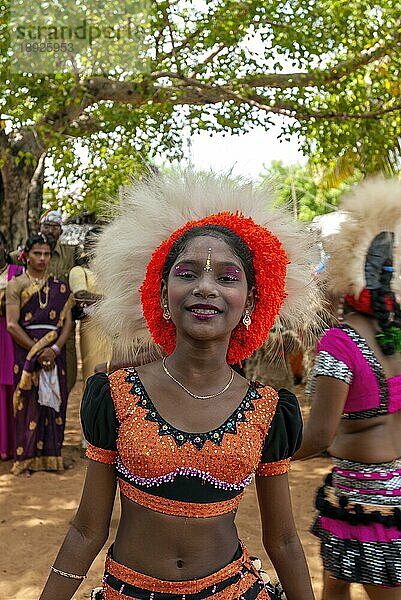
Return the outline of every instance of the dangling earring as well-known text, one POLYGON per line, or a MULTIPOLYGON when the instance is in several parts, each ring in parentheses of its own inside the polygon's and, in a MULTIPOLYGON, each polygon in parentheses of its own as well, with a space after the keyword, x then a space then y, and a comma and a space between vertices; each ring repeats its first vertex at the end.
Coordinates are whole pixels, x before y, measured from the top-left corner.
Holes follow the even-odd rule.
POLYGON ((242 321, 246 329, 247 330, 248 330, 251 323, 251 320, 250 311, 247 309, 246 308, 243 316, 242 321))
POLYGON ((166 302, 164 303, 163 304, 163 318, 168 321, 169 319, 170 321, 171 316, 169 311, 167 302, 166 302))

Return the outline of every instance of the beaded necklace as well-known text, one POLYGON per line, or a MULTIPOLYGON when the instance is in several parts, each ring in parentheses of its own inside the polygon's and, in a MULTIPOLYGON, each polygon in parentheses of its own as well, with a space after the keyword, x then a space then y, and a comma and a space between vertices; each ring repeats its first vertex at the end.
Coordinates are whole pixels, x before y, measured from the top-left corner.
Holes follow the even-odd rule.
POLYGON ((40 309, 44 309, 47 307, 49 299, 49 292, 50 290, 46 275, 42 278, 35 278, 31 276, 27 269, 26 273, 29 279, 36 288, 38 299, 40 309), (45 299, 46 300, 42 301, 41 294, 42 286, 44 282, 46 282, 43 289, 45 295, 45 299))

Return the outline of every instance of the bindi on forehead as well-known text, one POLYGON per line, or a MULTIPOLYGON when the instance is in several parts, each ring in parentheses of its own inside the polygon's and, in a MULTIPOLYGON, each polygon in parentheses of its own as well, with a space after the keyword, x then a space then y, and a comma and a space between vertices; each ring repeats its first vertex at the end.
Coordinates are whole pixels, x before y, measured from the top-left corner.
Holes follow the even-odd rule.
POLYGON ((240 261, 237 255, 230 245, 223 239, 211 236, 198 236, 188 241, 188 242, 178 258, 183 260, 186 259, 190 260, 203 258, 204 263, 205 265, 208 255, 211 254, 212 261, 217 260, 230 260, 234 262, 240 261))
POLYGON ((212 248, 208 248, 208 252, 206 262, 204 267, 203 268, 204 271, 210 272, 213 270, 211 264, 212 252, 212 248))

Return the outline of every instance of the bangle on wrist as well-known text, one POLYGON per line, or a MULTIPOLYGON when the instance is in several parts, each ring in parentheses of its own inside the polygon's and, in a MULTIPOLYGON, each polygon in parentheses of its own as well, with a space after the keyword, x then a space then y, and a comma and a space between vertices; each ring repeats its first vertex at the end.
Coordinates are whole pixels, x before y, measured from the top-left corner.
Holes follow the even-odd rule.
POLYGON ((61 352, 61 350, 57 344, 53 344, 50 348, 54 351, 56 355, 59 355, 61 352))
POLYGON ((105 370, 106 374, 109 374, 110 372, 111 361, 110 360, 106 362, 106 366, 105 370))
POLYGON ((78 579, 82 580, 86 579, 87 575, 79 575, 67 572, 61 571, 63 570, 58 569, 52 565, 51 568, 52 571, 61 576, 72 579, 78 579))

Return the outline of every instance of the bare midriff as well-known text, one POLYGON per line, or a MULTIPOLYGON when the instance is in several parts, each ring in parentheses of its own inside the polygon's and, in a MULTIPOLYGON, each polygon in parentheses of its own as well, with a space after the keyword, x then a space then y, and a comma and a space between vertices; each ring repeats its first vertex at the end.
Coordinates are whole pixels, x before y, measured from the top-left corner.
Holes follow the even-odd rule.
POLYGON ((401 457, 401 411, 368 419, 352 420, 342 420, 337 431, 336 437, 328 450, 332 456, 358 462, 367 463, 376 463, 389 462, 401 457))
POLYGON ((193 518, 172 516, 153 511, 137 504, 121 495, 121 518, 113 549, 113 558, 118 562, 136 571, 162 580, 183 581, 201 578, 214 573, 231 562, 238 547, 238 534, 234 522, 235 512, 207 518, 193 518))

